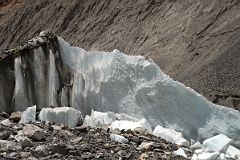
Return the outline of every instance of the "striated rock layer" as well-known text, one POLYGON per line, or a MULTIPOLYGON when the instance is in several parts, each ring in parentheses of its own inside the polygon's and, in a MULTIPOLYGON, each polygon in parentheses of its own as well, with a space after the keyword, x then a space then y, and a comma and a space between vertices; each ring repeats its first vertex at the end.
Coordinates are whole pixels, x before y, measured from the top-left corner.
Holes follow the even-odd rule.
POLYGON ((117 50, 110 52, 89 52, 77 47, 72 47, 61 38, 52 35, 46 32, 42 32, 39 36, 29 41, 24 45, 12 51, 6 52, 1 56, 5 57, 0 63, 1 67, 0 88, 0 109, 9 112, 17 110, 24 110, 28 107, 36 104, 38 108, 49 106, 70 106, 80 110, 83 116, 89 114, 92 109, 99 111, 111 111, 117 113, 124 113, 139 118, 144 117, 150 121, 154 127, 158 124, 174 129, 183 133, 189 138, 201 140, 212 136, 221 132, 234 140, 236 145, 240 146, 239 136, 240 134, 240 113, 234 110, 213 104, 191 89, 179 82, 173 80, 168 76, 162 72, 160 68, 150 59, 146 59, 141 56, 128 56, 117 50))

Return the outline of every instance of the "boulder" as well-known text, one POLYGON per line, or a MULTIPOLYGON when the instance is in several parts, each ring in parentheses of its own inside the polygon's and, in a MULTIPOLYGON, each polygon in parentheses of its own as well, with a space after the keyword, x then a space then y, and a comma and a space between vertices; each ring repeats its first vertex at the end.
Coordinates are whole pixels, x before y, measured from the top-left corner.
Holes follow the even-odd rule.
POLYGON ((22 114, 22 112, 19 111, 11 113, 10 118, 9 116, 9 120, 10 120, 17 123, 20 121, 22 114))
POLYGON ((44 134, 43 129, 39 128, 39 127, 32 124, 27 124, 19 134, 21 135, 21 134, 26 136, 33 140, 39 141, 44 139, 44 134))

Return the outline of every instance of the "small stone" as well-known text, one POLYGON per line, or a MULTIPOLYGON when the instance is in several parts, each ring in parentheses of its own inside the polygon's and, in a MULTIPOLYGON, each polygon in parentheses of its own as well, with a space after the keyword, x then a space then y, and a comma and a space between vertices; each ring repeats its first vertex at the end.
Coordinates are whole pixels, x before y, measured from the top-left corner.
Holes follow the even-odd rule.
POLYGON ((24 158, 28 158, 30 156, 30 152, 21 152, 21 157, 24 158))
POLYGON ((56 145, 54 145, 51 150, 52 153, 57 153, 63 155, 67 155, 69 151, 69 150, 66 146, 58 144, 56 145))
POLYGON ((49 153, 49 152, 46 146, 44 145, 39 145, 41 146, 37 146, 34 152, 37 157, 44 157, 50 154, 49 153))
POLYGON ((10 115, 9 120, 14 121, 12 122, 18 123, 20 121, 22 114, 22 112, 17 111, 19 112, 14 112, 10 115))
POLYGON ((7 140, 10 136, 12 133, 12 132, 4 130, 5 131, 0 132, 0 139, 3 140, 7 140))
POLYGON ((140 149, 144 149, 148 150, 152 145, 153 147, 154 142, 142 142, 139 146, 140 149))
POLYGON ((29 138, 25 137, 23 137, 20 142, 20 144, 22 148, 31 147, 33 146, 32 142, 29 138))
POLYGON ((82 139, 82 137, 78 137, 74 138, 73 140, 71 140, 73 144, 78 144, 82 139))
POLYGON ((83 154, 81 155, 81 159, 91 159, 92 155, 90 153, 88 154, 83 154))
POLYGON ((37 126, 36 126, 32 124, 28 124, 23 128, 22 133, 33 140, 39 141, 44 139, 44 133, 42 129, 37 126))
POLYGON ((123 143, 128 143, 129 141, 124 137, 120 135, 115 134, 111 134, 110 137, 111 140, 116 142, 123 143))

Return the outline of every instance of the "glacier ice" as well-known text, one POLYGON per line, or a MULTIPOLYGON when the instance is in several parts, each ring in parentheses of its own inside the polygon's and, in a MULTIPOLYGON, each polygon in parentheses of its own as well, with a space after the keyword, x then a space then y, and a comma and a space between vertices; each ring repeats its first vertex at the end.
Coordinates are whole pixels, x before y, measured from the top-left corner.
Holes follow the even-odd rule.
POLYGON ((121 143, 128 143, 129 141, 123 136, 115 134, 111 134, 110 137, 111 141, 113 141, 121 143))
POLYGON ((205 140, 204 142, 203 140, 203 144, 202 146, 204 151, 209 152, 215 152, 226 153, 227 150, 232 141, 232 139, 231 139, 226 136, 222 134, 220 134, 218 135, 213 137, 205 140))
POLYGON ((186 158, 187 158, 187 156, 185 152, 182 148, 177 149, 179 150, 173 151, 173 154, 182 156, 186 158))
POLYGON ((144 118, 139 121, 135 122, 124 120, 117 120, 113 122, 110 126, 110 128, 112 131, 117 129, 121 131, 122 130, 132 130, 132 131, 137 128, 143 128, 147 130, 149 132, 147 133, 152 133, 152 131, 151 124, 144 118))
POLYGON ((163 128, 163 127, 159 125, 154 129, 153 134, 154 135, 158 137, 160 137, 166 140, 179 145, 185 146, 189 146, 189 142, 185 139, 183 137, 181 133, 179 132, 174 131, 173 129, 163 128))
POLYGON ((21 118, 19 122, 20 123, 24 123, 35 122, 36 120, 36 104, 35 106, 29 107, 22 113, 21 118))
MULTIPOLYGON (((90 115, 92 110, 104 112, 109 111, 116 113, 124 113, 139 119, 145 118, 150 122, 153 127, 160 125, 167 128, 172 128, 177 131, 183 133, 184 137, 200 141, 221 133, 234 140, 236 146, 240 147, 240 142, 239 138, 240 132, 240 113, 232 109, 216 105, 208 101, 198 93, 179 82, 173 80, 168 76, 162 72, 160 68, 153 62, 148 60, 141 56, 129 56, 117 50, 110 52, 87 51, 77 47, 72 47, 61 38, 59 36, 54 42, 50 42, 48 45, 37 47, 31 50, 31 53, 18 55, 15 59, 14 64, 14 71, 15 85, 13 98, 9 98, 7 102, 1 100, 0 104, 6 106, 3 104, 13 103, 14 110, 25 110, 27 106, 31 106, 36 104, 38 108, 49 106, 70 106, 80 111, 83 116, 90 115)), ((11 95, 10 91, 6 95, 11 95)))
POLYGON ((67 107, 57 107, 55 108, 42 108, 39 115, 39 119, 42 121, 49 122, 53 122, 62 124, 66 125, 70 127, 75 127, 79 123, 82 118, 81 119, 81 115, 80 111, 77 110, 73 108, 67 107))

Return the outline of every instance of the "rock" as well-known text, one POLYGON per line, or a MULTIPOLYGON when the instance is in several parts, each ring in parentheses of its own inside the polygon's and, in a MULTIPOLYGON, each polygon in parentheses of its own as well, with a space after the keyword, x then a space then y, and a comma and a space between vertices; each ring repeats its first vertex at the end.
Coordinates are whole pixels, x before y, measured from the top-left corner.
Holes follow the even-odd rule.
POLYGON ((49 152, 46 146, 44 145, 40 145, 39 147, 38 145, 34 151, 34 154, 38 157, 44 157, 49 155, 49 152))
POLYGON ((198 154, 203 153, 203 149, 197 149, 193 152, 196 154, 198 154))
POLYGON ((163 128, 163 127, 159 125, 154 129, 153 134, 154 135, 158 137, 160 137, 166 140, 179 145, 185 146, 189 146, 189 142, 185 139, 183 137, 181 133, 171 129, 165 128, 163 128))
POLYGON ((27 158, 32 154, 29 152, 21 152, 20 156, 22 157, 20 158, 27 158))
POLYGON ((16 156, 17 158, 17 153, 16 152, 12 152, 8 154, 4 154, 3 157, 9 160, 13 160, 17 159, 16 156))
POLYGON ((24 137, 20 140, 20 144, 22 148, 31 147, 33 146, 32 142, 29 138, 25 137, 24 137))
POLYGON ((0 134, 0 140, 7 140, 10 136, 12 133, 12 132, 5 130, 3 131, 1 131, 0 134))
POLYGON ((77 137, 74 139, 70 141, 74 144, 78 144, 82 139, 82 137, 77 137))
POLYGON ((36 106, 32 106, 34 107, 29 107, 22 113, 21 118, 19 122, 19 123, 23 123, 26 124, 24 123, 35 122, 36 120, 36 106))
POLYGON ((110 137, 111 141, 113 141, 121 143, 128 143, 129 141, 124 137, 120 135, 115 134, 111 134, 110 137))
POLYGON ((220 135, 215 136, 204 141, 203 142, 203 150, 206 152, 213 152, 226 153, 227 150, 229 146, 232 141, 232 139, 231 139, 226 136, 222 134, 218 134, 220 135))
POLYGON ((153 142, 142 142, 138 147, 141 149, 146 149, 147 150, 155 143, 153 142))
POLYGON ((77 125, 80 121, 82 119, 81 112, 73 108, 69 107, 57 107, 55 108, 42 108, 41 113, 40 111, 39 117, 41 121, 49 122, 53 122, 66 125, 70 127, 76 127, 77 125))
POLYGON ((182 156, 186 158, 187 158, 187 155, 186 155, 184 150, 181 148, 179 148, 179 149, 173 152, 173 154, 182 156))
POLYGON ((63 155, 67 155, 69 151, 69 150, 65 145, 57 144, 53 146, 52 145, 51 152, 55 154, 57 153, 63 155))
POLYGON ((202 147, 202 144, 199 142, 194 143, 193 145, 189 146, 189 148, 194 150, 199 149, 203 148, 202 147))
POLYGON ((2 152, 17 151, 21 149, 22 148, 18 145, 17 144, 17 143, 5 140, 0 140, 0 151, 2 152))
POLYGON ((10 126, 11 124, 12 123, 8 120, 10 119, 6 119, 2 121, 1 120, 1 124, 5 126, 10 126))
POLYGON ((89 153, 87 154, 83 154, 81 155, 81 159, 91 159, 92 155, 89 153))
POLYGON ((44 139, 44 134, 43 129, 39 128, 39 127, 32 124, 27 124, 24 128, 23 126, 22 134, 25 135, 33 140, 39 141, 44 139))
POLYGON ((11 116, 10 114, 9 120, 14 121, 12 122, 18 123, 20 121, 22 114, 22 112, 18 112, 20 111, 11 113, 11 116))
POLYGON ((213 153, 207 152, 202 152, 204 153, 200 153, 198 156, 198 160, 215 160, 219 157, 220 153, 218 152, 211 152, 213 153))

